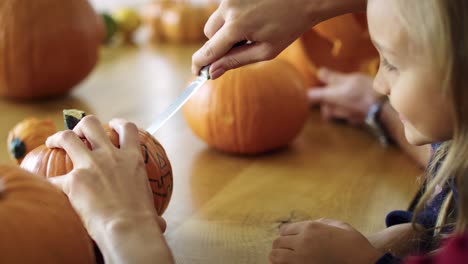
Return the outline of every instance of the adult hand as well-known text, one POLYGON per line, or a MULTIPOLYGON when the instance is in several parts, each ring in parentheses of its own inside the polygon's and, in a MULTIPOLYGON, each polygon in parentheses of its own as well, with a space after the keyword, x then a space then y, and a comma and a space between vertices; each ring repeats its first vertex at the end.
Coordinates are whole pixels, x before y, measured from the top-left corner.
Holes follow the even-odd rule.
POLYGON ((321 69, 318 73, 319 78, 325 85, 325 87, 311 89, 308 94, 310 103, 320 105, 322 117, 326 120, 335 119, 343 119, 354 125, 359 125, 363 124, 370 106, 382 100, 382 95, 373 90, 373 78, 367 75, 359 73, 352 73, 348 74, 336 72, 328 69, 321 69))
POLYGON ((284 49, 302 34, 316 24, 331 17, 346 13, 365 10, 367 0, 338 0, 334 1, 312 0, 257 0, 253 1, 247 0, 223 0, 218 9, 214 12, 206 23, 204 31, 209 41, 192 56, 192 72, 197 75, 202 67, 211 64, 210 73, 212 79, 216 79, 228 70, 236 68, 251 63, 271 59, 275 57, 284 49), (251 45, 233 48, 235 44, 245 40, 249 41, 251 45))
POLYGON ((219 7, 211 16, 204 27, 205 34, 209 39, 202 48, 193 55, 192 72, 197 75, 201 67, 212 63, 210 71, 211 77, 214 79, 222 75, 225 71, 255 62, 274 58, 285 48, 315 23, 319 18, 313 19, 312 3, 319 1, 299 0, 258 0, 254 1, 240 0, 223 0, 219 7), (230 49, 237 43, 247 39, 251 44, 230 49))
POLYGON ((321 219, 316 221, 306 221, 283 225, 280 230, 280 237, 273 242, 272 250, 269 257, 270 263, 275 264, 280 263, 284 264, 315 263, 325 264, 330 263, 340 263, 347 264, 356 263, 367 264, 374 263, 381 257, 382 253, 375 249, 363 235, 347 224, 339 221, 325 219, 321 219))
POLYGON ((48 148, 61 148, 66 151, 73 163, 74 169, 67 175, 50 178, 50 181, 60 188, 68 196, 71 203, 81 218, 91 237, 96 239, 100 236, 105 236, 103 228, 115 221, 158 223, 162 231, 166 225, 164 220, 158 216, 153 204, 152 192, 148 182, 144 163, 141 153, 137 127, 133 124, 120 119, 114 119, 108 124, 119 134, 120 148, 114 147, 98 119, 92 116, 88 116, 83 118, 73 130, 59 132, 47 139, 46 144, 48 148), (86 139, 90 143, 92 151, 83 143, 82 139, 86 139))

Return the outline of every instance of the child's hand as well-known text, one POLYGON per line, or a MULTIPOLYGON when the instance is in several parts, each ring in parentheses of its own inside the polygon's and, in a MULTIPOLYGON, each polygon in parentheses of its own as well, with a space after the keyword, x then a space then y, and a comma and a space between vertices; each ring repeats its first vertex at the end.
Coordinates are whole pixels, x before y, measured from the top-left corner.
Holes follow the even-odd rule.
POLYGON ((326 69, 321 69, 318 75, 319 79, 327 85, 322 88, 311 89, 309 92, 309 101, 313 104, 320 104, 322 117, 327 121, 334 118, 343 119, 354 125, 359 125, 363 124, 370 106, 379 101, 382 95, 373 90, 373 79, 369 76, 359 73, 345 74, 326 69))
POLYGON ((373 247, 363 235, 347 224, 333 220, 322 219, 315 221, 307 221, 283 225, 280 230, 280 237, 273 242, 272 250, 269 257, 271 264, 284 263, 319 263, 323 264, 330 263, 361 263, 359 264, 375 263, 383 254, 373 247))
POLYGON ((140 222, 157 223, 164 232, 165 222, 157 213, 153 205, 152 194, 148 181, 143 159, 141 153, 137 127, 133 124, 119 119, 112 120, 109 124, 119 135, 120 149, 114 146, 111 142, 98 119, 92 116, 87 116, 81 120, 73 130, 59 132, 47 139, 46 144, 49 148, 62 148, 66 151, 73 163, 74 169, 67 175, 51 178, 50 181, 62 189, 81 218, 91 237, 95 239, 99 236, 104 236, 102 229, 116 221, 132 223, 136 221, 140 222), (90 143, 92 150, 88 149, 80 138, 84 138, 90 143))

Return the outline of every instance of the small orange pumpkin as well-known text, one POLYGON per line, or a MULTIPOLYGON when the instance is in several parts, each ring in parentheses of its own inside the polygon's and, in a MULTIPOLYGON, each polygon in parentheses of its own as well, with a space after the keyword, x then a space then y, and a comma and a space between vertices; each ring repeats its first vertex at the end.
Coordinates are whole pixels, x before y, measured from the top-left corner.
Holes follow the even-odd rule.
POLYGON ((203 30, 205 22, 206 22, 204 9, 187 3, 175 3, 164 10, 161 17, 161 23, 164 34, 169 42, 177 43, 192 42, 197 42, 204 39, 204 34, 203 30))
POLYGON ((45 143, 47 138, 52 135, 56 132, 56 127, 52 120, 48 119, 42 120, 32 117, 31 118, 27 118, 16 125, 9 133, 7 140, 7 144, 10 156, 14 160, 19 164, 20 164, 26 154, 35 148, 45 143))
MULTIPOLYGON (((153 193, 154 205, 159 215, 163 213, 167 207, 171 198, 173 185, 172 167, 165 151, 161 144, 145 130, 139 129, 139 135, 142 153, 146 166, 146 171, 153 193)), ((73 169, 73 165, 69 157, 63 149, 48 149, 45 145, 41 145, 26 155, 20 166, 33 173, 47 178, 66 174, 73 169)), ((119 148, 119 141, 118 134, 108 126, 104 124, 104 128, 112 143, 119 148)), ((65 123, 70 124, 68 116, 66 116, 65 123)))
POLYGON ((1 220, 0 231, 0 258, 2 263, 44 263, 57 264, 61 263, 80 264, 95 263, 91 240, 79 217, 73 209, 65 195, 45 180, 37 177, 17 167, 0 165, 0 216, 1 220))
POLYGON ((206 39, 203 29, 208 18, 218 5, 216 1, 212 0, 204 6, 199 6, 184 0, 161 0, 150 2, 147 7, 143 11, 144 22, 149 26, 151 36, 151 40, 156 42, 185 43, 199 42, 206 39))
POLYGON ((301 74, 289 63, 280 59, 257 63, 229 71, 219 78, 213 81, 208 81, 185 105, 183 111, 185 119, 195 134, 212 147, 226 152, 242 154, 258 154, 282 147, 290 143, 300 132, 308 116, 308 106, 305 85, 301 74))
POLYGON ((5 97, 23 99, 32 99, 62 95, 66 93, 87 76, 93 69, 97 61, 99 48, 104 39, 105 32, 101 18, 94 11, 87 0, 75 0, 71 1, 55 0, 1 0, 0 5, 0 36, 0 96, 5 97))

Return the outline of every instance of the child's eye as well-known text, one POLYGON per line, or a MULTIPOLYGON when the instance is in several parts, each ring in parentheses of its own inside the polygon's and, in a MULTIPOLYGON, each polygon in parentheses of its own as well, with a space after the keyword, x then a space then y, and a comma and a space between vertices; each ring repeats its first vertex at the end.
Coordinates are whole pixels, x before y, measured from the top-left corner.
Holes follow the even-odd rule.
POLYGON ((397 69, 396 67, 389 63, 387 59, 386 58, 382 58, 381 61, 382 66, 383 66, 389 71, 396 71, 397 69))

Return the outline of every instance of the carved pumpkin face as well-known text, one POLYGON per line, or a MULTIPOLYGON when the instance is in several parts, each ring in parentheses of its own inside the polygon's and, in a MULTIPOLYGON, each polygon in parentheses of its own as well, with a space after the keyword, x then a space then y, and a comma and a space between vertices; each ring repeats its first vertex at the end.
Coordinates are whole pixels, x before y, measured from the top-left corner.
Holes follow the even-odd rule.
POLYGON ((0 215, 1 219, 0 232, 0 258, 2 263, 47 263, 54 264, 65 263, 86 264, 95 262, 91 241, 79 217, 73 209, 66 196, 48 182, 17 167, 0 165, 0 215))
POLYGON ((324 67, 343 72, 361 72, 371 75, 375 75, 377 71, 379 62, 379 57, 377 51, 373 46, 367 28, 367 23, 365 14, 346 14, 325 21, 317 25, 305 33, 278 56, 287 60, 295 66, 303 75, 306 78, 308 87, 314 87, 324 85, 317 79, 317 69, 324 67))
MULTIPOLYGON (((173 185, 172 168, 165 151, 161 144, 153 137, 145 131, 140 129, 139 134, 141 145, 142 154, 146 165, 146 170, 153 194, 154 205, 159 215, 163 213, 167 207, 171 198, 173 185)), ((43 176, 47 178, 66 174, 73 169, 73 165, 70 159, 64 150, 60 149, 50 149, 43 145, 32 151, 26 156, 21 164, 21 167, 35 174, 43 176)), ((104 128, 110 139, 113 144, 118 147, 119 141, 118 134, 112 129, 105 124, 104 128)))

